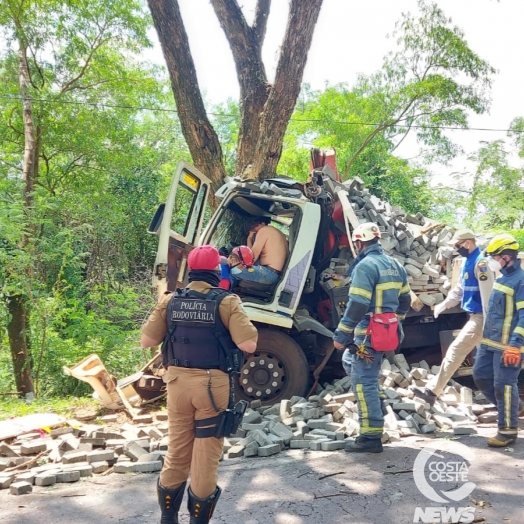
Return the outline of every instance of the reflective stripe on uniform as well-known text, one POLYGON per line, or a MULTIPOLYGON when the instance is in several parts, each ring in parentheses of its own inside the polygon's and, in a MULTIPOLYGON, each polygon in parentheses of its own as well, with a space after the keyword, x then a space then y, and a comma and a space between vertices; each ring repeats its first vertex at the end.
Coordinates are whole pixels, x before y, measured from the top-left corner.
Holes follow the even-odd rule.
POLYGON ((512 296, 514 295, 514 289, 508 286, 495 282, 493 286, 493 290, 497 290, 505 294, 512 296))
MULTIPOLYGON (((516 327, 513 332, 516 334, 520 335, 520 336, 524 337, 524 328, 522 327, 516 327)), ((521 351, 524 351, 524 345, 521 349, 521 351)))
POLYGON ((481 344, 497 349, 501 350, 505 350, 507 346, 505 345, 487 338, 482 338, 481 343, 481 344))
POLYGON ((524 301, 520 301, 516 303, 516 309, 519 310, 524 308, 524 301))
POLYGON ((366 335, 367 333, 367 328, 361 328, 357 327, 356 329, 355 327, 355 335, 357 336, 366 335))
POLYGON ((409 284, 406 284, 406 285, 402 287, 400 291, 400 295, 406 294, 410 294, 410 288, 409 284))
POLYGON ((361 414, 360 429, 360 434, 378 433, 382 433, 383 429, 382 427, 371 427, 369 424, 369 413, 363 389, 363 384, 356 384, 356 394, 359 404, 361 414))
POLYGON ((513 313, 514 303, 512 297, 508 295, 506 295, 505 315, 503 325, 501 340, 502 343, 507 344, 509 343, 510 330, 513 317, 513 313))
POLYGON ((384 291, 396 289, 400 290, 402 287, 402 282, 386 282, 384 283, 380 283, 376 285, 375 290, 376 295, 375 302, 375 313, 381 313, 383 304, 383 297, 384 291))
POLYGON ((341 322, 338 324, 337 329, 346 333, 353 333, 355 328, 347 326, 341 322))
POLYGON ((372 296, 371 292, 365 289, 352 286, 349 290, 349 295, 353 295, 352 294, 357 295, 364 296, 362 297, 369 299, 367 300, 371 300, 372 296))
POLYGON ((511 415, 512 393, 512 385, 504 385, 504 410, 505 428, 512 428, 511 421, 511 415))
POLYGON ((478 291, 480 290, 479 286, 463 286, 463 290, 466 291, 478 291))

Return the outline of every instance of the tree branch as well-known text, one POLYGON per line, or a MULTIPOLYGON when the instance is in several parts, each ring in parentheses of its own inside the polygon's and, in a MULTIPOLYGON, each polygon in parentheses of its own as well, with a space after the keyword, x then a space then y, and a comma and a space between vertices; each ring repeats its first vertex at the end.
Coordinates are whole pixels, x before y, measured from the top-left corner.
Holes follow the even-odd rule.
POLYGON ((257 43, 259 50, 261 50, 265 36, 266 32, 268 19, 270 11, 271 4, 271 0, 258 0, 256 8, 254 22, 252 27, 254 34, 256 43, 257 43))

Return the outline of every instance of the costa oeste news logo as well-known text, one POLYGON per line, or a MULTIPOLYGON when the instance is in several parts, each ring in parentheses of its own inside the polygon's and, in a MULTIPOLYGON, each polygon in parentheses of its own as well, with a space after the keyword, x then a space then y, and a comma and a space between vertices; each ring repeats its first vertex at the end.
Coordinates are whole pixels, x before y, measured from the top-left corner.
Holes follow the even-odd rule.
POLYGON ((469 466, 475 459, 474 452, 468 447, 456 441, 442 441, 428 444, 421 449, 416 458, 413 469, 413 475, 416 486, 423 495, 441 506, 419 507, 415 509, 413 523, 471 523, 474 519, 474 508, 465 506, 455 505, 469 496, 475 488, 475 484, 468 481, 469 466), (438 452, 444 452, 453 456, 446 456, 438 452))

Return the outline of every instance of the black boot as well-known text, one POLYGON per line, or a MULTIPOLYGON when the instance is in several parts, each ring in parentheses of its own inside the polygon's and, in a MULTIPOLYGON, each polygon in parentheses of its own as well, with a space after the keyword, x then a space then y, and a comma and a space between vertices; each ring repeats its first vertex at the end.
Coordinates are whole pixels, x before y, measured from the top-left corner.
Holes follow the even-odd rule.
POLYGON ((162 487, 158 479, 157 486, 158 501, 161 511, 161 517, 160 524, 179 524, 178 514, 182 501, 186 485, 186 481, 179 487, 175 489, 169 489, 162 487))
POLYGON ((377 453, 383 452, 383 446, 380 438, 378 439, 373 439, 367 438, 363 436, 359 436, 353 441, 347 442, 345 446, 345 451, 352 453, 358 453, 362 452, 377 453))
POLYGON ((217 501, 220 496, 222 489, 217 486, 214 492, 210 496, 205 499, 197 498, 192 492, 190 487, 188 490, 188 508, 190 516, 190 524, 208 524, 213 514, 217 501))

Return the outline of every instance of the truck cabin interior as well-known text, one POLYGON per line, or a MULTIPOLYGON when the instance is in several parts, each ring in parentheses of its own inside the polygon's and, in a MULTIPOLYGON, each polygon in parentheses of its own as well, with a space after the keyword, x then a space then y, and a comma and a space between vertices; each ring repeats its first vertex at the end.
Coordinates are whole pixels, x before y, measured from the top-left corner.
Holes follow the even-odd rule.
POLYGON ((229 253, 233 247, 246 244, 246 233, 244 227, 246 219, 254 216, 259 217, 265 217, 271 220, 270 225, 280 230, 285 236, 288 242, 288 255, 278 281, 273 284, 264 284, 246 281, 240 281, 238 285, 232 289, 233 292, 254 302, 269 302, 273 300, 275 291, 285 274, 294 245, 300 222, 301 212, 299 207, 289 202, 259 197, 250 194, 236 196, 228 204, 221 214, 211 233, 208 243, 219 247, 222 254, 229 253))

